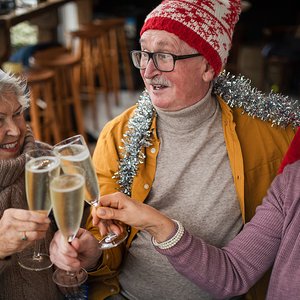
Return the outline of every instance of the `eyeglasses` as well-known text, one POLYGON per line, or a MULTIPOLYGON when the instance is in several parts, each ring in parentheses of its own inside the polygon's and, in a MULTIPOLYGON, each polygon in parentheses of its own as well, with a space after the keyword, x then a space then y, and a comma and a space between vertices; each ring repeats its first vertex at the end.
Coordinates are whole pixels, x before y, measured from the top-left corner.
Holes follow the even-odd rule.
POLYGON ((133 63, 135 67, 142 70, 146 69, 148 63, 150 59, 152 59, 155 66, 159 71, 164 72, 170 72, 174 70, 176 60, 180 60, 194 57, 203 56, 199 53, 187 55, 180 55, 180 56, 169 53, 157 52, 149 52, 136 50, 132 50, 134 51, 131 51, 131 56, 133 63))

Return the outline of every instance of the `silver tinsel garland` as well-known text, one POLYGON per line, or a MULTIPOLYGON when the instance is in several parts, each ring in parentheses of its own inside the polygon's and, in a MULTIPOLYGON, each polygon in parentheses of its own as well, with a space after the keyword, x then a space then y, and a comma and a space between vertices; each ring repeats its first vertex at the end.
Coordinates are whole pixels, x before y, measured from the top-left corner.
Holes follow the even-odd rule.
POLYGON ((137 107, 132 118, 131 117, 128 123, 128 131, 124 133, 122 141, 123 147, 120 146, 122 157, 119 162, 119 170, 114 174, 113 178, 118 178, 117 182, 120 187, 120 191, 130 196, 131 194, 131 186, 138 169, 138 165, 144 162, 145 155, 142 151, 143 147, 149 147, 151 144, 151 133, 150 129, 155 111, 147 91, 144 91, 139 98, 137 107))
POLYGON ((231 75, 230 73, 223 72, 215 80, 213 92, 217 95, 221 96, 228 105, 232 108, 237 107, 241 108, 250 116, 258 118, 262 120, 271 122, 273 126, 276 125, 284 127, 291 125, 294 127, 300 126, 300 108, 298 100, 294 100, 287 96, 283 96, 282 94, 270 92, 267 96, 251 86, 251 81, 240 75, 238 76, 231 75))
MULTIPOLYGON (((262 120, 271 122, 272 126, 276 125, 284 127, 290 125, 297 127, 300 125, 300 111, 299 102, 277 93, 272 93, 265 95, 251 86, 251 81, 240 75, 236 76, 223 72, 214 81, 213 93, 222 97, 225 102, 232 108, 236 107, 240 108, 250 116, 258 118, 262 120)), ((131 188, 133 180, 137 173, 139 164, 144 163, 145 155, 141 149, 151 146, 151 133, 150 129, 155 111, 150 98, 148 92, 144 91, 141 95, 138 101, 137 107, 132 118, 128 121, 128 131, 123 135, 121 151, 121 158, 119 162, 119 170, 114 174, 113 178, 117 178, 117 182, 120 187, 120 191, 130 196, 131 194, 131 188)))

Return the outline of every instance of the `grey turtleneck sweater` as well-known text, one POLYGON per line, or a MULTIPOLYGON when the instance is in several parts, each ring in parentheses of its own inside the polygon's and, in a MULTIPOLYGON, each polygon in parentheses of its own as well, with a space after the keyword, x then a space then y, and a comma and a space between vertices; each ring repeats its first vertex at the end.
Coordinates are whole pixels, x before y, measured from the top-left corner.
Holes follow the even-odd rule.
MULTIPOLYGON (((221 121, 221 111, 216 99, 211 96, 211 89, 205 98, 192 106, 176 112, 165 112, 156 108, 158 116, 157 121, 158 135, 160 139, 160 147, 157 162, 157 168, 154 182, 146 203, 161 211, 170 217, 179 220, 191 234, 202 238, 211 244, 218 246, 223 246, 239 232, 242 226, 242 219, 226 149, 221 121)), ((145 232, 139 232, 133 241, 129 250, 120 274, 120 281, 124 295, 130 299, 213 299, 208 294, 202 291, 195 285, 175 271, 166 258, 157 253, 151 243, 150 235, 145 232)))

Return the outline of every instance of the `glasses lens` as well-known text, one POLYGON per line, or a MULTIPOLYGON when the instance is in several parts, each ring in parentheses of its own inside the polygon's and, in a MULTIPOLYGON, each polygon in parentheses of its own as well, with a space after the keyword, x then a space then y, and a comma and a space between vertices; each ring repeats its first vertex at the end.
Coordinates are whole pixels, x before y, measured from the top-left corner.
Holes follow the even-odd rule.
POLYGON ((131 52, 131 55, 134 66, 139 69, 146 69, 148 63, 150 58, 152 58, 155 66, 158 70, 168 72, 172 71, 174 68, 174 59, 172 55, 168 53, 164 53, 156 52, 152 54, 147 52, 135 50, 131 52))
POLYGON ((154 53, 153 55, 153 59, 158 70, 168 72, 173 70, 174 66, 174 59, 172 55, 167 53, 154 53))
POLYGON ((145 69, 147 65, 149 59, 149 55, 145 52, 139 51, 132 51, 131 54, 132 60, 135 67, 141 69, 145 69))

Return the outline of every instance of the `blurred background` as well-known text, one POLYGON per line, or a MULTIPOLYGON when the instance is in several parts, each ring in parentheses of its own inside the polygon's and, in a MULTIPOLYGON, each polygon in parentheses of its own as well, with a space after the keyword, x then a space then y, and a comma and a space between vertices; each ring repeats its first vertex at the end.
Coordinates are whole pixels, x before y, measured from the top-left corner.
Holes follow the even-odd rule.
MULTIPOLYGON (((72 110, 71 122, 74 130, 83 130, 92 144, 105 124, 112 118, 136 102, 143 85, 138 71, 132 67, 129 55, 130 50, 139 49, 139 31, 147 14, 162 1, 152 0, 73 0, 49 0, 45 1, 31 0, 0 0, 0 61, 2 68, 23 74, 32 69, 47 67, 54 71, 53 90, 57 84, 58 70, 63 62, 66 69, 66 59, 61 59, 59 66, 48 65, 54 54, 55 59, 65 50, 79 58, 80 74, 77 78, 71 75, 71 85, 79 86, 78 97, 81 105, 83 124, 79 123, 80 116, 74 103, 68 110, 72 110), (39 62, 39 52, 56 48, 46 59, 47 63, 39 62), (87 77, 92 73, 93 80, 87 77)), ((233 43, 226 69, 234 74, 242 74, 251 79, 253 85, 263 92, 275 91, 299 99, 300 91, 300 0, 275 1, 271 0, 242 0, 242 12, 234 34, 233 43)), ((38 110, 46 110, 49 105, 41 96, 37 96, 38 110)), ((53 105, 59 112, 58 99, 67 97, 53 92, 53 105)), ((40 137, 53 143, 55 139, 50 131, 47 137, 40 137)), ((42 128, 46 123, 40 115, 37 118, 42 128)), ((60 133, 60 138, 73 133, 70 131, 60 133)), ((27 116, 31 122, 33 115, 27 116)), ((58 127, 62 120, 57 119, 58 127)))

